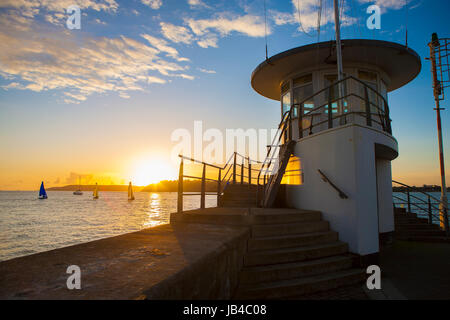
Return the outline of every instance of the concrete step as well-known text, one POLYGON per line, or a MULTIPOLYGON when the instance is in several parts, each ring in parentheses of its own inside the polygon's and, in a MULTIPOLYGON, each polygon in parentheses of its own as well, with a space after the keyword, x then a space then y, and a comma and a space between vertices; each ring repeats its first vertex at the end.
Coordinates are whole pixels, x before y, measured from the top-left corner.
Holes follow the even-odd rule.
POLYGON ((320 221, 321 219, 321 213, 318 211, 313 211, 293 209, 275 208, 252 208, 250 212, 252 216, 254 224, 279 224, 295 222, 320 221))
POLYGON ((250 267, 245 267, 240 274, 240 283, 243 284, 258 283, 276 281, 298 278, 342 270, 351 268, 352 264, 352 258, 345 255, 341 255, 308 261, 262 266, 250 267))
POLYGON ((445 231, 437 230, 413 230, 411 229, 406 231, 402 230, 396 230, 395 233, 396 238, 403 237, 409 237, 413 236, 417 237, 421 237, 425 236, 426 237, 430 236, 435 237, 442 237, 446 235, 445 231))
POLYGON ((327 231, 323 232, 318 232, 301 234, 289 235, 275 236, 271 237, 253 238, 249 239, 248 244, 248 250, 251 251, 265 250, 281 248, 288 248, 311 245, 317 244, 328 243, 338 241, 338 233, 331 231, 327 231))
POLYGON ((343 286, 355 284, 363 282, 366 276, 364 270, 360 269, 350 269, 303 278, 278 281, 260 284, 252 284, 240 287, 236 296, 237 299, 280 299, 292 296, 308 294, 334 289, 343 286))
POLYGON ((329 229, 329 223, 326 221, 305 221, 307 222, 287 223, 283 224, 261 225, 256 225, 252 226, 252 237, 263 237, 276 236, 297 234, 317 232, 328 231, 329 229))
POLYGON ((337 241, 336 242, 300 247, 269 250, 248 252, 244 258, 244 266, 257 266, 293 262, 297 262, 310 260, 347 253, 348 249, 348 244, 337 241))
POLYGON ((427 242, 446 243, 450 243, 450 238, 443 236, 399 236, 401 237, 396 237, 396 239, 401 240, 415 241, 422 242, 427 242))
POLYGON ((395 224, 396 230, 408 230, 412 229, 417 230, 440 230, 440 228, 438 225, 432 224, 427 224, 415 223, 413 224, 395 224))
POLYGON ((256 201, 248 201, 244 200, 238 201, 225 201, 221 200, 220 203, 221 206, 224 207, 244 208, 256 207, 256 201))

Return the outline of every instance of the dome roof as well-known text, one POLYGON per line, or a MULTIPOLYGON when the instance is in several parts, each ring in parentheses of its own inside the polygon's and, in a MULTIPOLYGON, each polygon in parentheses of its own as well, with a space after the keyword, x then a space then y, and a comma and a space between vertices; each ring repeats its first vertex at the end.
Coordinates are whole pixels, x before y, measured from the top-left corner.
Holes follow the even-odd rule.
MULTIPOLYGON (((358 63, 376 66, 385 72, 389 77, 391 81, 388 87, 388 91, 392 91, 403 86, 413 80, 419 73, 421 69, 421 60, 418 54, 413 50, 397 43, 377 40, 359 39, 342 40, 343 65, 345 69, 346 63, 358 63)), ((291 74, 295 72, 301 72, 302 69, 309 69, 317 65, 317 69, 325 67, 336 66, 335 41, 328 41, 326 42, 316 43, 295 48, 278 54, 261 63, 253 72, 251 78, 251 84, 254 90, 265 97, 276 100, 280 100, 280 86, 282 81, 291 74)))

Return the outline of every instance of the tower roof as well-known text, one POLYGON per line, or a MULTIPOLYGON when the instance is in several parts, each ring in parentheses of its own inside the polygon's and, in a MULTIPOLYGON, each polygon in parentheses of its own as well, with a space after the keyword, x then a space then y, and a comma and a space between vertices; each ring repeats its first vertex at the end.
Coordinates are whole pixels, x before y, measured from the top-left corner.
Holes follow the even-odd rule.
MULTIPOLYGON (((253 72, 251 78, 251 84, 254 90, 265 97, 276 100, 280 100, 280 88, 281 82, 287 78, 290 74, 317 67, 319 69, 336 65, 336 53, 334 40, 325 42, 316 43, 291 49, 278 54, 261 63, 253 72)), ((348 39, 342 41, 343 66, 346 67, 346 63, 357 63, 366 64, 378 67, 388 75, 391 81, 388 87, 388 91, 392 91, 401 87, 413 80, 419 73, 421 69, 421 60, 419 56, 415 51, 400 44, 379 40, 357 39, 348 39)))

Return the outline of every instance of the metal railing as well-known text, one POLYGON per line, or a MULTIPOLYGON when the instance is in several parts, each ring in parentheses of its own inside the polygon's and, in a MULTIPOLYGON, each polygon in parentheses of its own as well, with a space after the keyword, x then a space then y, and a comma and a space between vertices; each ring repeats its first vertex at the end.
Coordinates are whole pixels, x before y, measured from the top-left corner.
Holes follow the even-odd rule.
MULTIPOLYGON (((392 134, 391 123, 388 104, 385 98, 379 92, 360 80, 352 76, 348 76, 342 79, 304 99, 299 103, 293 104, 291 109, 295 107, 298 130, 298 137, 302 138, 305 136, 348 123, 352 123, 350 116, 358 117, 363 119, 362 123, 373 128, 376 124, 385 132, 392 134), (344 96, 334 98, 333 96, 337 91, 337 87, 343 84, 348 92, 344 96), (325 101, 321 104, 308 111, 305 110, 305 104, 309 104, 312 102, 325 101), (303 126, 303 120, 308 120, 310 125, 305 128, 303 126), (343 112, 337 113, 339 105, 343 112), (363 96, 357 91, 364 91, 363 96), (314 133, 314 129, 319 127, 318 131, 314 133), (334 120, 339 120, 337 126, 334 120), (326 119, 323 119, 323 115, 326 115, 326 119), (324 94, 324 97, 319 97, 324 94)), ((353 120, 353 123, 358 121, 353 120)))
POLYGON ((435 224, 444 225, 447 232, 447 236, 449 236, 448 223, 445 218, 446 215, 440 215, 440 200, 432 195, 400 182, 393 180, 392 183, 399 185, 393 193, 394 207, 398 208, 404 206, 408 213, 413 213, 420 218, 427 218, 428 224, 435 224), (404 198, 394 194, 397 193, 401 193, 405 196, 404 198), (424 197, 422 198, 413 193, 419 193, 424 197))
POLYGON ((251 185, 256 178, 254 172, 259 172, 260 171, 252 166, 255 164, 259 164, 260 162, 251 159, 236 152, 234 152, 223 167, 194 159, 183 155, 179 155, 180 159, 178 186, 177 212, 183 212, 183 196, 200 196, 200 208, 204 209, 206 205, 206 195, 217 195, 217 204, 219 205, 221 196, 229 184, 246 184, 251 185), (202 166, 201 172, 201 176, 189 175, 185 174, 184 160, 198 164, 202 166), (184 178, 192 180, 201 180, 200 191, 184 192, 184 178), (207 184, 208 182, 216 185, 214 192, 207 192, 207 184), (208 178, 208 170, 214 170, 217 178, 208 178))

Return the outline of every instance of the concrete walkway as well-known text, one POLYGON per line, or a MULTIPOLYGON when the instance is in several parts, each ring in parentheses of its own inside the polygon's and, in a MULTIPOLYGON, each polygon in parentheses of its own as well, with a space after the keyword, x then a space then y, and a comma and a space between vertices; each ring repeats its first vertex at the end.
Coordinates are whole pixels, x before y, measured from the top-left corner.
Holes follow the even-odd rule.
POLYGON ((380 265, 382 274, 382 278, 387 278, 392 285, 408 300, 413 299, 423 300, 432 299, 450 299, 450 243, 436 243, 397 241, 392 245, 382 250, 380 257, 380 265))
POLYGON ((231 296, 231 292, 226 292, 236 279, 241 265, 235 261, 242 261, 249 232, 246 227, 219 226, 194 224, 177 224, 175 225, 164 225, 136 232, 45 252, 0 262, 0 299, 131 299, 156 298, 163 299, 167 297, 193 299, 200 298, 207 299, 210 292, 212 296, 226 298, 231 296), (70 275, 65 272, 70 265, 78 265, 81 269, 81 290, 67 290, 66 282, 70 275), (211 282, 219 277, 216 273, 220 273, 220 279, 215 281, 216 287, 211 282), (228 286, 222 284, 220 280, 227 282, 228 286), (228 274, 235 279, 227 279, 228 274))

